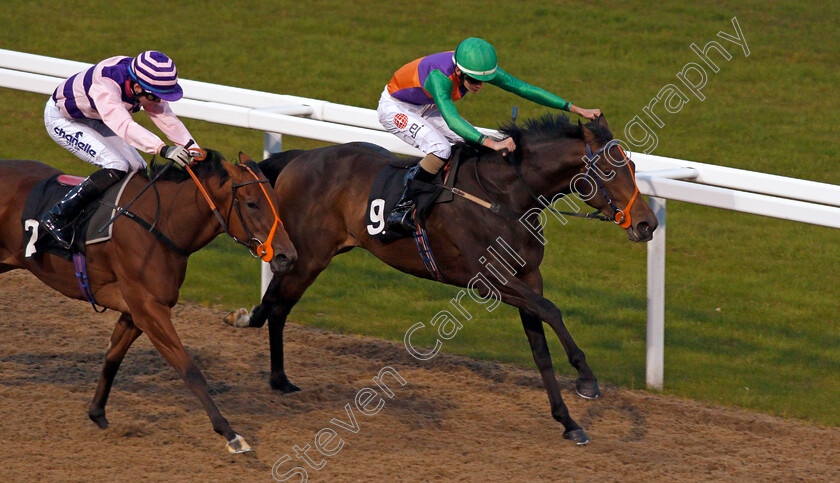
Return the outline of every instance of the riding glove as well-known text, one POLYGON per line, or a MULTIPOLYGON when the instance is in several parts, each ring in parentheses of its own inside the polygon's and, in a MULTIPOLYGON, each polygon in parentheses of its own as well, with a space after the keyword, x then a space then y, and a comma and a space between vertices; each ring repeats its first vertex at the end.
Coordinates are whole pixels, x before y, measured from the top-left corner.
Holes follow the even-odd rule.
POLYGON ((188 150, 181 146, 165 146, 161 149, 160 154, 163 157, 171 160, 183 167, 191 161, 191 156, 188 150))

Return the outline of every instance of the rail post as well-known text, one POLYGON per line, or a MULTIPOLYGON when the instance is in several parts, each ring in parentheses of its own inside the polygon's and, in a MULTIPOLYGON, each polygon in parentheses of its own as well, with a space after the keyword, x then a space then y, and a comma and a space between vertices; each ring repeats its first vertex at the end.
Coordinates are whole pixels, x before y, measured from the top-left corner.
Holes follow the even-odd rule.
POLYGON ((666 242, 666 202, 665 198, 649 197, 649 205, 658 219, 659 227, 655 230, 653 238, 647 245, 647 323, 646 346, 646 381, 647 387, 659 390, 663 389, 664 371, 664 318, 665 296, 665 264, 666 242))
MULTIPOLYGON (((277 133, 265 132, 264 135, 264 144, 263 159, 266 159, 271 153, 277 153, 282 151, 282 135, 277 133)), ((267 262, 261 262, 261 282, 260 297, 262 298, 272 278, 272 273, 267 262)))

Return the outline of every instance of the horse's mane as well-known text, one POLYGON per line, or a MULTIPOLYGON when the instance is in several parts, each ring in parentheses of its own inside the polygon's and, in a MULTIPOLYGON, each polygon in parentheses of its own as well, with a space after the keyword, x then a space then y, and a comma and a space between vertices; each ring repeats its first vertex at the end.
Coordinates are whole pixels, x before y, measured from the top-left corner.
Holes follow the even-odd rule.
MULTIPOLYGON (((566 115, 548 113, 537 119, 528 119, 524 121, 524 128, 512 122, 500 126, 499 131, 503 137, 511 137, 518 147, 530 141, 569 139, 583 139, 583 131, 578 123, 572 123, 566 115)), ((470 142, 463 141, 453 145, 453 153, 460 150, 480 156, 494 152, 490 148, 470 142)), ((608 127, 599 124, 595 121, 590 121, 583 125, 592 132, 599 141, 606 142, 614 139, 608 127)), ((518 148, 513 154, 512 159, 514 163, 520 163, 522 150, 518 148)))
MULTIPOLYGON (((191 169, 199 179, 204 179, 216 175, 220 176, 220 184, 223 184, 229 177, 228 172, 223 168, 222 163, 225 160, 222 154, 218 151, 207 149, 207 154, 206 158, 191 165, 191 169)), ((172 166, 157 179, 179 183, 190 179, 189 173, 184 169, 176 166, 172 166)), ((150 163, 147 174, 142 172, 140 174, 152 179, 167 165, 168 161, 163 163, 150 163)))
MULTIPOLYGON (((583 132, 578 123, 572 123, 566 115, 548 113, 536 119, 528 119, 524 121, 524 127, 512 122, 500 126, 499 131, 506 137, 511 137, 518 146, 524 141, 536 141, 548 139, 583 139, 583 132)), ((600 125, 595 121, 589 121, 585 125, 596 137, 599 141, 606 142, 614 138, 608 127, 600 125)), ((462 142, 455 145, 462 145, 471 149, 478 149, 482 152, 490 152, 490 148, 478 146, 473 143, 462 142)))
POLYGON ((297 149, 275 153, 271 153, 268 158, 258 163, 260 169, 273 186, 281 171, 295 158, 306 151, 297 149))
MULTIPOLYGON (((518 144, 521 139, 535 140, 549 138, 583 139, 583 133, 578 123, 572 123, 566 115, 548 113, 537 119, 528 119, 524 121, 525 128, 521 127, 511 122, 500 127, 500 131, 507 136, 513 137, 518 144)), ((606 142, 613 138, 612 134, 606 126, 599 125, 596 121, 589 121, 585 125, 596 137, 600 141, 606 142)))

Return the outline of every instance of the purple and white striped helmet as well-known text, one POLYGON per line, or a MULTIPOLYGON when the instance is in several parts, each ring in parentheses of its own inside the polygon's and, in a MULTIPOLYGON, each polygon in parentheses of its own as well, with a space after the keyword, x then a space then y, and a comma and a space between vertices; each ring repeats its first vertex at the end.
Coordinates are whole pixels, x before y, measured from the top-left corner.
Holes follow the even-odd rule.
POLYGON ((145 90, 167 101, 178 101, 183 95, 183 90, 177 82, 177 70, 172 60, 163 53, 156 51, 145 51, 132 60, 129 69, 130 76, 135 81, 145 90))

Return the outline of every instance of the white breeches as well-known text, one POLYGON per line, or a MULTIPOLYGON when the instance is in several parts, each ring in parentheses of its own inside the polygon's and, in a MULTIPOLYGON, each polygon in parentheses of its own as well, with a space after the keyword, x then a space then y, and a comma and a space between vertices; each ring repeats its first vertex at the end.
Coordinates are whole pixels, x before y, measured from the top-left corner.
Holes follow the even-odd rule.
POLYGON ((47 131, 51 138, 61 146, 82 160, 100 167, 129 171, 145 169, 146 163, 138 151, 118 136, 100 120, 90 119, 69 119, 64 116, 55 104, 52 98, 49 98, 44 111, 44 120, 47 131))

